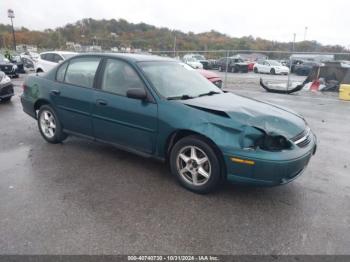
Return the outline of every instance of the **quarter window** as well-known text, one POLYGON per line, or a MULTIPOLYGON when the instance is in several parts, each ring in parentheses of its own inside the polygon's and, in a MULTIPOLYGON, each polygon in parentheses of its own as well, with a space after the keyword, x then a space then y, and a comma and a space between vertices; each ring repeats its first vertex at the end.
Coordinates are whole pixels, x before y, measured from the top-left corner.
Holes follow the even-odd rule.
POLYGON ((101 89, 118 95, 126 96, 127 90, 131 88, 144 88, 144 84, 135 71, 131 66, 124 62, 119 60, 113 59, 108 59, 106 63, 105 69, 103 74, 102 83, 101 89))
POLYGON ((70 62, 66 72, 65 81, 67 83, 84 87, 92 88, 93 86, 94 79, 100 60, 100 58, 92 57, 83 57, 85 58, 80 58, 72 59, 70 62))

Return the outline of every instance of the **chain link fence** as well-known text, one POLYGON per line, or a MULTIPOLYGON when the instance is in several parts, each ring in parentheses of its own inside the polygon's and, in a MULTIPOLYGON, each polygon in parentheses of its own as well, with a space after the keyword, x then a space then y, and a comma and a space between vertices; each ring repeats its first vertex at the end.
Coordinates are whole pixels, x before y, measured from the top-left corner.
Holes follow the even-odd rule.
POLYGON ((205 51, 199 50, 172 50, 168 51, 152 51, 151 54, 174 58, 190 65, 195 68, 202 68, 206 70, 216 71, 222 78, 224 88, 228 88, 256 86, 261 77, 266 84, 283 89, 290 89, 304 82, 312 67, 327 62, 337 62, 350 67, 350 53, 301 52, 281 51, 251 50, 209 50, 205 51))

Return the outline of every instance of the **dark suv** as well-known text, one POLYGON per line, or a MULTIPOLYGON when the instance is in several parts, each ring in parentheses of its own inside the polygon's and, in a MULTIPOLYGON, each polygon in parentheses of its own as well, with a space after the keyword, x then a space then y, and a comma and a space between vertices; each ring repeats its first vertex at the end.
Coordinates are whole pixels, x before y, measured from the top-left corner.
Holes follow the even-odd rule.
POLYGON ((218 65, 218 70, 222 72, 225 71, 231 72, 234 73, 240 72, 244 73, 248 73, 248 63, 244 62, 241 58, 235 58, 231 57, 225 58, 226 57, 219 59, 217 63, 218 65), (226 71, 226 67, 227 65, 227 69, 226 71))

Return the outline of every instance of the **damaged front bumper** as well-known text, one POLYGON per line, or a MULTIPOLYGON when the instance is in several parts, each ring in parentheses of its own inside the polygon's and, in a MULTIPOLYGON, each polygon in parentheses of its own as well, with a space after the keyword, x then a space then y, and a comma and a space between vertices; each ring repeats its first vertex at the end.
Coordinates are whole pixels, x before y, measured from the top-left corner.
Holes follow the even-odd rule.
POLYGON ((259 157, 253 157, 254 154, 248 153, 245 155, 240 152, 239 155, 234 152, 228 152, 224 153, 227 171, 227 178, 229 182, 265 186, 272 186, 285 184, 293 180, 302 174, 306 168, 313 154, 315 154, 317 146, 317 141, 316 136, 312 134, 310 143, 303 149, 295 147, 294 149, 280 152, 268 152, 265 154, 266 158, 260 158, 264 154, 259 154, 259 157))

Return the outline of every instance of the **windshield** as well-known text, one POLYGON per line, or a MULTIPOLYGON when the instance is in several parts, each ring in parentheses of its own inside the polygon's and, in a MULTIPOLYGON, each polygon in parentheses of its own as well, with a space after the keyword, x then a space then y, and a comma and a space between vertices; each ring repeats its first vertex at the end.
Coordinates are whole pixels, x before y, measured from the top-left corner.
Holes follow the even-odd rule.
POLYGON ((191 97, 197 97, 202 94, 212 92, 223 93, 220 89, 206 79, 195 70, 189 70, 183 66, 183 64, 175 62, 140 62, 139 64, 146 76, 160 95, 165 98, 186 96, 191 97))
POLYGON ((283 65, 279 62, 274 60, 269 60, 267 61, 270 65, 275 66, 281 66, 283 65))
POLYGON ((193 58, 195 58, 197 60, 205 60, 205 57, 202 55, 194 55, 193 58))

